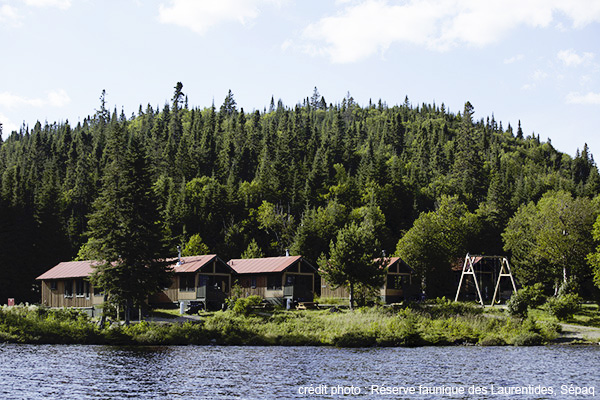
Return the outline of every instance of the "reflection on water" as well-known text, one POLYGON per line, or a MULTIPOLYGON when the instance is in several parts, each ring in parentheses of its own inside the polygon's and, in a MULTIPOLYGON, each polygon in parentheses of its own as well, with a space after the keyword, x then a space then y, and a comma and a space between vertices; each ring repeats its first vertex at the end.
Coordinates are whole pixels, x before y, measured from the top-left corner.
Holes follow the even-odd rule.
POLYGON ((218 347, 214 346, 128 347, 58 345, 20 345, 0 344, 0 399, 263 399, 392 398, 555 399, 592 397, 561 394, 561 385, 600 388, 600 347, 557 346, 526 348, 500 347, 453 347, 346 349, 307 347, 218 347), (488 394, 434 395, 384 395, 369 392, 372 384, 387 387, 404 387, 435 386, 488 388, 488 394), (527 385, 553 387, 555 395, 491 394, 489 389, 492 384, 497 388, 527 385), (331 386, 360 388, 360 395, 331 395, 331 386), (299 388, 326 386, 325 394, 299 394, 299 388))

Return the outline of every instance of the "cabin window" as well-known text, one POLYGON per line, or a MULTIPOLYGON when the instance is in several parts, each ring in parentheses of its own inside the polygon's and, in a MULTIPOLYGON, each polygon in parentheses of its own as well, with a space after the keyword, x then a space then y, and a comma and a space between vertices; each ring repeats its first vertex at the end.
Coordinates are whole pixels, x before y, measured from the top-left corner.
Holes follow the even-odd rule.
POLYGON ((195 289, 195 274, 191 273, 187 273, 185 274, 181 274, 179 278, 180 288, 181 291, 194 291, 195 289))
POLYGON ((272 274, 274 275, 269 275, 267 278, 267 290, 280 290, 282 287, 282 278, 281 274, 272 274))
POLYGON ((55 280, 53 280, 49 282, 49 284, 50 290, 54 291, 57 290, 57 281, 55 280))
POLYGON ((77 279, 75 282, 75 295, 78 297, 82 297, 86 294, 85 287, 85 283, 83 279, 77 279))
POLYGON ((64 283, 64 296, 67 297, 72 297, 73 295, 73 281, 71 280, 66 280, 64 283))
POLYGON ((256 279, 256 277, 252 277, 251 280, 251 285, 250 285, 252 289, 256 288, 257 284, 256 279))
POLYGON ((104 293, 103 292, 102 288, 94 286, 93 288, 94 296, 103 296, 104 293))

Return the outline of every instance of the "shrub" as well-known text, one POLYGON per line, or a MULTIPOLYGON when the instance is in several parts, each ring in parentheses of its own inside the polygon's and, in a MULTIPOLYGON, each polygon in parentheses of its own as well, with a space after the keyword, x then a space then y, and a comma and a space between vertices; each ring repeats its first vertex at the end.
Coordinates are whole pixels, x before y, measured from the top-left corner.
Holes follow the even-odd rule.
POLYGON ((572 279, 568 279, 565 283, 564 281, 559 288, 557 293, 557 297, 561 297, 568 294, 578 294, 580 289, 579 284, 574 280, 576 279, 570 278, 572 279))
POLYGON ((502 346, 506 345, 506 343, 503 337, 499 335, 495 334, 490 334, 481 338, 479 342, 479 345, 484 346, 502 346))
POLYGON ((229 298, 225 299, 225 303, 226 303, 228 309, 232 309, 238 299, 242 298, 243 294, 243 290, 241 286, 236 282, 231 288, 231 294, 229 298))
POLYGON ((475 303, 461 302, 457 302, 449 300, 444 297, 433 300, 429 309, 429 313, 434 317, 446 317, 458 315, 474 315, 483 313, 483 308, 475 303))
POLYGON ((233 308, 233 312, 236 314, 245 315, 249 315, 253 307, 259 306, 262 301, 262 297, 255 295, 253 295, 246 298, 238 298, 235 302, 233 308))
POLYGON ((533 284, 535 285, 524 287, 522 290, 526 299, 527 303, 530 307, 537 307, 541 306, 546 302, 547 298, 544 292, 544 284, 540 283, 533 284))
POLYGON ((527 291, 521 289, 512 295, 507 304, 507 310, 508 314, 514 317, 525 318, 527 317, 529 305, 529 299, 527 291))
POLYGON ((532 332, 526 332, 518 335, 514 337, 513 341, 513 345, 518 346, 534 346, 543 344, 544 340, 543 336, 538 333, 532 332))
POLYGON ((577 295, 572 293, 568 293, 561 296, 549 298, 546 303, 546 308, 549 313, 557 318, 557 319, 562 321, 567 320, 573 317, 573 315, 581 309, 581 304, 580 306, 581 298, 577 295))
POLYGON ((376 337, 371 332, 353 331, 349 331, 341 334, 333 338, 333 344, 337 347, 367 347, 375 345, 376 341, 376 337))

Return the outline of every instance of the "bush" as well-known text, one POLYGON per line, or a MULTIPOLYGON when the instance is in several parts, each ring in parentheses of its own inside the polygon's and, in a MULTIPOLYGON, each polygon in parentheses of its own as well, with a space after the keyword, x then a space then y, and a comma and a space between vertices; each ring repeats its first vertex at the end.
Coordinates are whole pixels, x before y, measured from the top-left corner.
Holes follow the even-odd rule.
POLYGON ((518 346, 534 346, 543 344, 544 340, 543 336, 538 333, 532 332, 526 332, 516 336, 513 340, 513 345, 518 346))
POLYGON ((255 295, 253 295, 246 298, 238 298, 235 302, 233 308, 233 312, 236 314, 245 315, 249 315, 253 307, 259 306, 262 301, 262 297, 255 295))
POLYGON ((375 345, 376 341, 376 337, 370 332, 354 331, 348 331, 350 332, 345 332, 333 338, 333 344, 337 347, 369 347, 375 345))
POLYGON ((433 317, 448 317, 458 315, 466 316, 467 315, 475 315, 483 313, 483 308, 479 305, 475 303, 463 302, 458 302, 449 300, 444 297, 427 302, 428 313, 433 317))
POLYGON ((568 279, 565 283, 564 281, 559 288, 557 293, 557 297, 561 297, 568 294, 578 294, 580 289, 579 284, 574 280, 576 279, 570 278, 572 279, 568 279))
POLYGON ((532 286, 528 286, 521 289, 523 292, 529 307, 537 307, 541 306, 546 302, 547 298, 544 292, 544 285, 541 283, 537 283, 532 286))
POLYGON ((243 291, 241 286, 236 282, 231 288, 231 294, 229 298, 225 299, 225 302, 228 309, 232 309, 238 299, 242 298, 243 294, 243 291))
POLYGON ((512 295, 507 304, 507 311, 510 316, 521 318, 526 318, 528 313, 529 303, 529 299, 527 291, 521 289, 512 295))
POLYGON ((495 334, 490 334, 481 338, 479 342, 479 345, 484 346, 502 346, 506 345, 506 343, 503 337, 499 335, 495 334))
POLYGON ((546 308, 549 313, 554 316, 559 320, 564 321, 569 319, 573 317, 573 315, 581 309, 581 304, 580 306, 581 298, 577 295, 572 293, 568 293, 561 296, 549 298, 546 303, 546 308))

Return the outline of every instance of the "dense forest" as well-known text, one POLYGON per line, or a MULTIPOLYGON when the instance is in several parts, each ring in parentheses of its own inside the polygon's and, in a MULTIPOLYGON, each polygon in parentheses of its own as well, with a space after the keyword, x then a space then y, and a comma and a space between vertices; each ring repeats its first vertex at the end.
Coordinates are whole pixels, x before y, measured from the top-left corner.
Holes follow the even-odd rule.
POLYGON ((148 105, 133 115, 108 110, 104 91, 97 111, 73 127, 69 122, 24 126, 0 143, 0 299, 14 297, 19 301, 40 301, 34 278, 61 261, 84 257, 94 200, 102 196, 102 183, 107 167, 109 137, 119 135, 124 150, 133 145, 149 167, 151 188, 160 216, 163 234, 170 256, 176 256, 178 244, 188 251, 217 253, 224 260, 241 257, 301 254, 316 266, 321 254, 328 255, 330 244, 340 229, 352 223, 369 225, 385 254, 399 253, 421 275, 430 295, 445 293, 450 265, 467 251, 477 254, 510 254, 520 283, 547 282, 549 287, 569 275, 584 281, 593 275, 586 256, 593 251, 592 226, 597 216, 600 175, 586 144, 574 158, 555 149, 549 139, 544 143, 536 133, 526 134, 520 125, 503 127, 493 116, 474 121, 474 107, 467 101, 462 112, 450 113, 443 104, 412 105, 407 98, 402 105, 389 106, 380 100, 361 107, 349 94, 341 102, 329 103, 317 91, 293 107, 272 99, 268 108, 247 113, 237 105, 231 90, 220 107, 190 108, 181 83, 176 84, 172 100, 161 108, 148 105), (585 247, 555 255, 548 249, 569 241, 552 242, 551 234, 533 223, 543 219, 544 212, 558 220, 557 231, 585 247))

